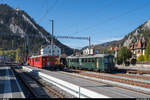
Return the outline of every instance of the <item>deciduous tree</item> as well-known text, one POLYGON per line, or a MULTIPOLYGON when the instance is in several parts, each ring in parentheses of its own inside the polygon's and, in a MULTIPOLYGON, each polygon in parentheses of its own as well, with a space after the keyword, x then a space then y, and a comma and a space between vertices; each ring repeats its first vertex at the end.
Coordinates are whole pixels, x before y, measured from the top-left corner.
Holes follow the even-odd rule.
POLYGON ((146 47, 145 54, 145 60, 146 62, 150 62, 150 38, 146 47))
POLYGON ((132 52, 126 47, 121 47, 119 51, 118 50, 117 59, 117 63, 118 61, 122 64, 123 62, 125 65, 125 63, 128 59, 132 57, 132 52))

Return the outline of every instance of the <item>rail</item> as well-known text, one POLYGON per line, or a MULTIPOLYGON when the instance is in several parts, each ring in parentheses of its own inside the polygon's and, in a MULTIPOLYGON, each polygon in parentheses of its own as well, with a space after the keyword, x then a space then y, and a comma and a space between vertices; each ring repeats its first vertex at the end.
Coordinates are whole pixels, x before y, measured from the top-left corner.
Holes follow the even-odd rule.
MULTIPOLYGON (((45 84, 42 82, 41 82, 29 74, 24 72, 23 72, 25 75, 29 77, 38 84, 46 89, 51 93, 57 97, 60 98, 64 98, 64 96, 59 93, 55 90, 49 87, 45 84)), ((33 94, 33 97, 39 98, 39 94, 35 93, 32 89, 31 87, 30 89, 30 87, 25 81, 18 73, 17 75, 23 84, 24 84, 31 94, 32 96, 33 94)), ((11 68, 17 73, 13 67, 11 68)))
MULTIPOLYGON (((110 97, 100 94, 90 90, 84 88, 80 86, 75 85, 71 83, 58 79, 49 75, 45 74, 41 72, 37 72, 37 73, 39 76, 41 78, 46 81, 51 83, 64 90, 77 97, 82 98, 110 98, 110 97)), ((27 71, 31 71, 32 70, 33 73, 33 70, 28 68, 27 68, 23 66, 22 68, 27 71)))

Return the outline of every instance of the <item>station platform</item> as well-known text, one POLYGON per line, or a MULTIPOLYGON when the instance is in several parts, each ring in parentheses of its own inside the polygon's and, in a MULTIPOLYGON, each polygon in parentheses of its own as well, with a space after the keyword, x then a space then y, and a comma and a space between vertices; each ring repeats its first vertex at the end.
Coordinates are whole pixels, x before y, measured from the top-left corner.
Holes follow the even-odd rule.
POLYGON ((138 65, 138 67, 136 66, 129 66, 117 65, 115 66, 119 69, 123 69, 132 70, 141 70, 150 71, 150 65, 147 67, 143 67, 145 66, 141 64, 140 68, 138 65))
POLYGON ((26 67, 33 70, 31 71, 34 72, 40 72, 56 78, 68 82, 72 84, 74 84, 78 86, 82 87, 95 92, 99 94, 103 95, 109 98, 150 98, 150 95, 145 94, 133 91, 128 90, 126 89, 120 88, 115 86, 102 83, 96 82, 82 78, 81 78, 66 74, 64 73, 70 73, 68 72, 62 73, 62 71, 50 71, 46 70, 33 67, 27 66, 26 67))
POLYGON ((0 66, 0 98, 25 98, 25 97, 21 88, 13 72, 9 66, 0 66))

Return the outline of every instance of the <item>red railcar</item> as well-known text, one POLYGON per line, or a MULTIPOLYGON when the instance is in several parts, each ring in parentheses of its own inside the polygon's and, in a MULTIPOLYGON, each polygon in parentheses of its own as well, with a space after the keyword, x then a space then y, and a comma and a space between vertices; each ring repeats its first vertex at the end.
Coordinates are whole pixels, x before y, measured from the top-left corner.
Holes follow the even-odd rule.
POLYGON ((53 56, 39 55, 40 56, 36 56, 28 57, 27 62, 28 65, 40 68, 53 68, 53 69, 57 68, 62 69, 63 67, 63 65, 61 64, 59 56, 53 56))

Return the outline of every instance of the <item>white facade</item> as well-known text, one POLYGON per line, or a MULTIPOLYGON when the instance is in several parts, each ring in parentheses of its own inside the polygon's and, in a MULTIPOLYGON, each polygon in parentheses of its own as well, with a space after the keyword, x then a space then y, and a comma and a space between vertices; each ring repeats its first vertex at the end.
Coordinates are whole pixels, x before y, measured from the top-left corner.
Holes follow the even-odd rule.
POLYGON ((94 53, 94 52, 93 48, 89 49, 90 48, 87 48, 83 50, 83 55, 95 54, 94 53))
POLYGON ((58 46, 54 45, 50 45, 46 46, 46 47, 41 49, 41 55, 45 55, 56 56, 60 56, 61 54, 61 50, 58 46))

